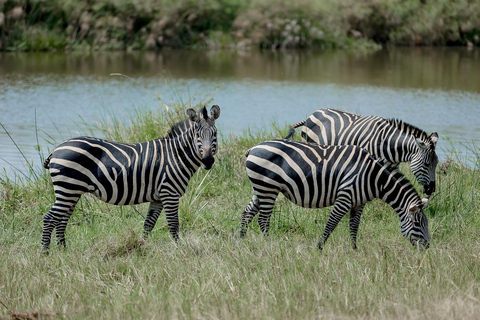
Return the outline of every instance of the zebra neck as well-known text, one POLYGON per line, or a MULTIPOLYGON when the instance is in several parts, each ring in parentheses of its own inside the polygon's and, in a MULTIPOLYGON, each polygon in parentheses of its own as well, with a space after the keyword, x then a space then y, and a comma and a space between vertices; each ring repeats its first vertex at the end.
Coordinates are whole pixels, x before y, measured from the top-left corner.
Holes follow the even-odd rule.
POLYGON ((380 190, 380 198, 391 206, 399 215, 400 219, 403 219, 403 217, 408 210, 408 204, 420 199, 416 191, 413 186, 409 183, 407 179, 403 177, 400 173, 395 174, 389 172, 385 170, 382 179, 384 182, 380 190))
POLYGON ((409 134, 402 132, 397 132, 397 134, 386 134, 382 140, 382 144, 377 145, 377 150, 372 153, 376 154, 392 163, 409 162, 416 151, 416 146, 415 137, 409 134))
POLYGON ((168 139, 172 146, 172 150, 173 161, 175 161, 183 166, 191 173, 190 177, 197 171, 201 164, 201 156, 197 150, 195 134, 195 126, 192 126, 191 128, 179 135, 171 139, 168 139))

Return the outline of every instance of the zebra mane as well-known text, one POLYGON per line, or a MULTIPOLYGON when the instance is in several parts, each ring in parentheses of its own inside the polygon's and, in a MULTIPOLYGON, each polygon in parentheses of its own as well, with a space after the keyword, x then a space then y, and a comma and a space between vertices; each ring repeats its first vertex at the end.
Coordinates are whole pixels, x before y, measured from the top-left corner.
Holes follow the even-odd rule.
POLYGON ((421 129, 417 127, 407 123, 402 120, 393 118, 391 119, 385 119, 389 124, 401 131, 412 135, 416 138, 418 138, 424 141, 428 138, 428 134, 424 131, 421 129))
POLYGON ((181 135, 183 133, 189 129, 194 126, 194 123, 187 118, 178 122, 171 127, 164 139, 169 139, 174 138, 181 135))

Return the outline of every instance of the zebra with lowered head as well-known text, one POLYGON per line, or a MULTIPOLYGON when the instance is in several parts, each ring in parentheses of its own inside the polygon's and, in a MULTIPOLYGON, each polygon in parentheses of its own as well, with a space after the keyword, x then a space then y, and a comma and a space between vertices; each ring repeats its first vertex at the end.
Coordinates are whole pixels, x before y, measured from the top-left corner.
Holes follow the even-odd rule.
POLYGON ((242 214, 240 236, 245 236, 249 224, 258 212, 258 222, 263 233, 268 234, 270 218, 276 198, 280 192, 294 204, 307 208, 320 208, 333 206, 321 240, 318 244, 320 249, 345 214, 350 210, 350 235, 352 246, 356 249, 356 238, 362 212, 366 203, 376 198, 383 200, 391 206, 399 215, 402 233, 413 245, 425 248, 429 245, 428 221, 423 211, 428 199, 421 200, 415 189, 403 175, 393 167, 384 166, 363 149, 353 145, 335 146, 322 146, 311 143, 280 139, 262 142, 247 151, 246 170, 253 189, 253 196, 242 214))
POLYGON ((430 196, 435 190, 435 171, 438 161, 435 149, 438 138, 437 132, 433 132, 429 135, 420 129, 397 119, 386 119, 376 116, 364 116, 333 108, 324 108, 316 111, 306 119, 294 125, 285 138, 289 139, 293 136, 295 129, 302 126, 302 136, 307 142, 311 141, 321 145, 356 145, 366 150, 375 158, 386 164, 397 165, 402 162, 410 162, 410 167, 418 182, 424 187, 424 192, 430 196))
POLYGON ((130 205, 151 202, 144 224, 144 237, 147 237, 155 225, 161 211, 165 210, 168 227, 174 239, 178 239, 179 222, 178 215, 179 198, 185 193, 189 180, 202 164, 207 171, 215 162, 214 156, 217 152, 217 132, 214 121, 220 116, 220 108, 215 104, 210 110, 210 116, 204 106, 199 113, 190 108, 186 111, 188 119, 172 127, 168 135, 164 138, 141 143, 128 144, 88 137, 78 137, 64 141, 49 154, 44 163, 44 167, 50 171, 55 195, 55 201, 52 207, 44 217, 42 241, 43 250, 48 252, 52 233, 55 228, 58 244, 65 246, 65 230, 69 219, 80 197, 85 193, 91 193, 104 202, 117 205, 130 205))

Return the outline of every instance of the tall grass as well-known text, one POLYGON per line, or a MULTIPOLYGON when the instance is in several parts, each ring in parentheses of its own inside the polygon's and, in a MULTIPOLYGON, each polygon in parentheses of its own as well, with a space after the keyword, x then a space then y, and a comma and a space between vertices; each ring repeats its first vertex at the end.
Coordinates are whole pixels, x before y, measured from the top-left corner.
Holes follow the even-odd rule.
MULTIPOLYGON (((295 207, 282 196, 277 199, 269 237, 263 237, 254 220, 245 239, 238 239, 241 212, 251 198, 251 188, 244 169, 244 151, 264 139, 284 136, 289 128, 272 129, 246 130, 242 136, 221 136, 217 161, 210 171, 200 170, 193 178, 180 204, 180 240, 176 244, 171 238, 163 215, 147 241, 141 238, 146 205, 120 207, 107 205, 90 196, 84 196, 73 214, 66 232, 68 250, 61 250, 53 245, 49 257, 40 253, 42 218, 53 203, 52 187, 48 181, 34 177, 27 181, 1 180, 0 247, 0 318, 58 317, 72 319, 103 319, 138 318, 161 319, 329 319, 333 318, 348 319, 473 319, 480 313, 480 214, 480 171, 478 166, 468 167, 454 161, 442 163, 438 169, 437 191, 425 211, 430 223, 431 247, 426 251, 417 251, 401 236, 398 215, 387 205, 377 200, 366 206, 359 231, 358 250, 351 250, 348 233, 348 219, 342 220, 321 253, 316 248, 331 209, 311 210, 295 207)), ((98 124, 105 136, 127 141, 155 138, 162 135, 177 114, 142 110, 125 123, 110 119, 109 124, 98 124)), ((403 169, 412 182, 413 178, 406 165, 403 169)))

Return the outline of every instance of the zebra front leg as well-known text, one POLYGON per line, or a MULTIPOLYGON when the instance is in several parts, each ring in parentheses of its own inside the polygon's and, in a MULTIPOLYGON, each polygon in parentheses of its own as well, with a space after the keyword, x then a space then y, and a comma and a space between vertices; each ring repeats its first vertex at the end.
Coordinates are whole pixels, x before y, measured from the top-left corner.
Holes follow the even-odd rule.
POLYGON ((148 211, 144 224, 144 231, 143 236, 145 241, 153 229, 162 210, 163 210, 163 206, 162 203, 158 202, 151 202, 148 211))
POLYGON ((162 203, 165 211, 167 222, 168 227, 171 234, 174 240, 178 242, 179 220, 178 213, 179 201, 179 197, 170 195, 162 199, 162 203))
POLYGON ((240 231, 240 237, 242 237, 243 238, 246 234, 248 227, 248 226, 254 217, 258 212, 259 210, 258 197, 255 195, 253 195, 252 199, 248 204, 242 213, 240 231))
POLYGON ((331 212, 326 225, 322 239, 318 244, 319 249, 322 250, 322 244, 326 244, 325 243, 338 224, 339 222, 348 211, 351 207, 349 198, 345 197, 337 197, 332 212, 331 212))
POLYGON ((350 238, 352 246, 353 249, 357 249, 356 243, 357 235, 358 230, 361 216, 364 208, 364 205, 362 205, 351 209, 350 214, 350 238))

